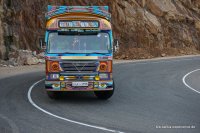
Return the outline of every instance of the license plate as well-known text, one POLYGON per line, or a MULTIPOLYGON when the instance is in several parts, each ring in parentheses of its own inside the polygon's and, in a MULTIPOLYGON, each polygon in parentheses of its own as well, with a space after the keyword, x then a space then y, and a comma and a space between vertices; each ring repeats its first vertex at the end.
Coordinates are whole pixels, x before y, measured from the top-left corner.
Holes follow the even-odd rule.
POLYGON ((72 82, 72 86, 74 87, 78 87, 81 86, 79 87, 84 87, 88 86, 88 82, 72 82))

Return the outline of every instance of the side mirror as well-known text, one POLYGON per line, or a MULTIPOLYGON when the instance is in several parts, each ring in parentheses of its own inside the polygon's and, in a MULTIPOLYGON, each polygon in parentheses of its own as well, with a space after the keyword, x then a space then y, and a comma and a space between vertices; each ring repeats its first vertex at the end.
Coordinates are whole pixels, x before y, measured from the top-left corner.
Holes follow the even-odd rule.
POLYGON ((119 53, 119 43, 118 39, 114 39, 113 46, 113 52, 117 53, 118 51, 119 53))
POLYGON ((39 38, 39 41, 40 47, 42 50, 46 50, 46 44, 44 38, 39 38))

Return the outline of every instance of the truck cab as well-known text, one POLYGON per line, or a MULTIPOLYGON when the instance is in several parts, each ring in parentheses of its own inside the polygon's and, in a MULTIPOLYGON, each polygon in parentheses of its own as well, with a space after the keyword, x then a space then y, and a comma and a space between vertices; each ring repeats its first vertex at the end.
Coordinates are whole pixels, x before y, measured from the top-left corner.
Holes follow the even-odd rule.
POLYGON ((46 14, 45 50, 46 70, 45 88, 49 97, 52 98, 58 98, 63 91, 93 91, 96 96, 100 99, 106 99, 110 98, 113 94, 115 89, 112 71, 113 65, 113 39, 111 23, 111 15, 108 11, 108 6, 48 6, 48 11, 46 14))

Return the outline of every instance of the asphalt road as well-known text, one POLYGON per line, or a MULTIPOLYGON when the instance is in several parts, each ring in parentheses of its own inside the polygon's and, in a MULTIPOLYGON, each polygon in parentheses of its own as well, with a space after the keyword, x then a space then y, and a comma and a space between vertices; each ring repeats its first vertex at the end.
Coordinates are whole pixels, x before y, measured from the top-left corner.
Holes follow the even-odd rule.
MULTIPOLYGON (((192 57, 190 58, 173 59, 154 61, 148 61, 132 63, 118 64, 114 65, 114 74, 116 86, 116 90, 114 96, 110 99, 106 101, 98 100, 91 92, 73 93, 66 93, 58 100, 52 100, 47 97, 44 88, 44 81, 33 87, 31 94, 31 98, 38 106, 47 111, 64 118, 92 125, 99 126, 118 131, 129 133, 200 133, 200 95, 187 87, 183 84, 182 79, 184 75, 193 70, 200 68, 200 57, 192 57)), ((37 81, 44 78, 44 72, 34 72, 2 79, 0 81, 0 133, 80 133, 105 133, 110 131, 106 131, 77 124, 58 119, 39 110, 29 103, 27 96, 30 86, 37 81)), ((198 90, 200 87, 200 71, 191 75, 186 79, 188 84, 189 84, 198 90)))

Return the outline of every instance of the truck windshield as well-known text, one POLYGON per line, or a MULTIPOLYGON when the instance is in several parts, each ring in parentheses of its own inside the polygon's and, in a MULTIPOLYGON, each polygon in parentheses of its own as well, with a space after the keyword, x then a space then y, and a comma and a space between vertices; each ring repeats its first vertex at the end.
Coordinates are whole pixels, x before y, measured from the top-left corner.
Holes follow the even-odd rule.
POLYGON ((53 32, 49 34, 48 43, 48 53, 103 53, 101 54, 109 53, 110 47, 110 41, 109 34, 107 33, 99 33, 96 35, 60 35, 56 32, 53 32))

